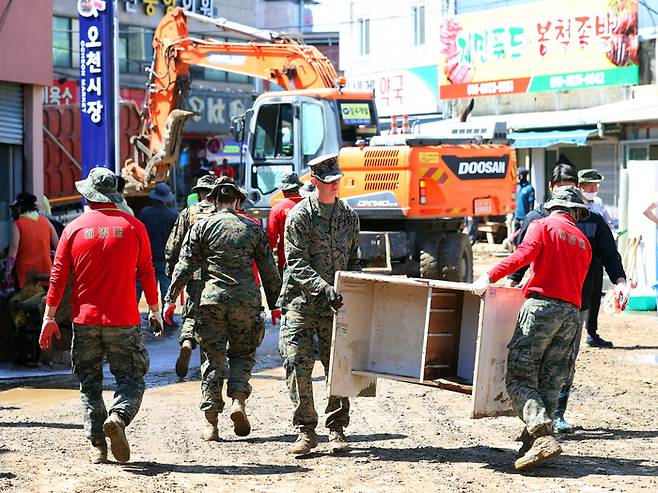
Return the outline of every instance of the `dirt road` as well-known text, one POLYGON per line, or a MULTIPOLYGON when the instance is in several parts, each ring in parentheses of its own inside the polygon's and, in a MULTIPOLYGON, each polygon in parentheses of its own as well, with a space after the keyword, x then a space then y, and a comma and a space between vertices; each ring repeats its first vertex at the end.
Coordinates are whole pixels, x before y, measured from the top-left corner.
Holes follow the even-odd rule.
MULTIPOLYGON (((179 383, 147 389, 141 411, 127 433, 133 450, 130 464, 113 463, 96 466, 89 463, 87 443, 83 436, 77 389, 15 388, 0 392, 0 491, 88 492, 111 491, 137 492, 220 491, 348 491, 352 492, 457 491, 463 492, 554 491, 658 491, 658 319, 653 315, 602 316, 601 335, 614 341, 617 347, 606 350, 584 348, 579 356, 576 382, 568 417, 581 428, 563 439, 564 454, 549 464, 528 474, 515 473, 512 465, 518 445, 514 439, 521 429, 521 421, 511 417, 470 420, 468 396, 407 384, 380 380, 377 397, 353 400, 352 423, 347 430, 353 451, 342 458, 327 453, 326 436, 315 454, 301 460, 286 455, 285 449, 294 438, 289 422, 291 411, 281 367, 257 373, 253 378, 254 394, 248 405, 254 430, 248 439, 234 437, 227 414, 220 420, 223 442, 207 444, 199 438, 203 418, 197 408, 199 381, 179 383)), ((324 383, 317 365, 316 396, 324 396, 324 383)))

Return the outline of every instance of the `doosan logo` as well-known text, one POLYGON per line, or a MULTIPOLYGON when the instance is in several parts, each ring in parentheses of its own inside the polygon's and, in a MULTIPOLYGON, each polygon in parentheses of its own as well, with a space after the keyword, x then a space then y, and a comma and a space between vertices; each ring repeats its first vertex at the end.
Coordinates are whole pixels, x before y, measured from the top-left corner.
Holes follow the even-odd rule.
POLYGON ((444 162, 455 175, 461 180, 492 179, 501 179, 506 178, 510 159, 509 154, 494 156, 469 156, 443 155, 441 157, 444 162))
POLYGON ((492 161, 482 161, 462 162, 459 164, 458 175, 471 174, 487 174, 504 173, 506 164, 504 161, 492 161))

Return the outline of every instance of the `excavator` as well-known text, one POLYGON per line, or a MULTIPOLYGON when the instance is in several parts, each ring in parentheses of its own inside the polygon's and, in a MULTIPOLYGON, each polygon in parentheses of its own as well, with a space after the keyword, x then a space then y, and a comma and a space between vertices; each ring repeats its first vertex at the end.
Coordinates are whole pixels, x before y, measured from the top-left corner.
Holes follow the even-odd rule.
POLYGON ((123 174, 131 190, 144 190, 168 178, 170 169, 179 158, 183 125, 193 113, 180 107, 190 86, 189 67, 195 65, 256 77, 283 88, 259 95, 250 109, 234 121, 235 136, 246 146, 244 177, 252 205, 249 213, 266 221, 271 205, 283 197, 277 187, 284 174, 295 170, 304 182, 310 180, 308 162, 317 156, 339 153, 339 163, 346 176, 341 181, 339 196, 355 209, 361 221, 360 258, 365 271, 456 281, 471 282, 473 275, 473 256, 469 238, 460 231, 465 216, 501 216, 515 210, 516 164, 514 151, 507 145, 505 124, 475 125, 466 122, 447 125, 440 135, 397 134, 381 135, 373 92, 350 90, 322 52, 288 35, 252 28, 220 18, 213 19, 175 7, 161 20, 154 34, 154 52, 140 134, 132 139, 136 157, 124 163, 123 174), (193 38, 188 32, 188 19, 213 25, 220 31, 238 33, 249 39, 245 43, 193 38))

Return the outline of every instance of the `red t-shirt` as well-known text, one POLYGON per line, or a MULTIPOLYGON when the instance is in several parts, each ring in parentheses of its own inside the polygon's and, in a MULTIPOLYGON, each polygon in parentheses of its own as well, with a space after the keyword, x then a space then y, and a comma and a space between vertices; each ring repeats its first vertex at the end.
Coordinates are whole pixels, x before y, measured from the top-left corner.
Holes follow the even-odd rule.
POLYGON ((140 279, 148 305, 158 304, 158 295, 149 239, 145 226, 136 218, 118 210, 114 204, 94 204, 89 211, 72 221, 64 230, 57 249, 51 273, 50 285, 46 301, 51 307, 59 304, 72 269, 74 275, 71 297, 73 323, 106 326, 122 326, 139 325, 141 321, 136 296, 136 275, 140 279))
MULTIPOLYGON (((35 270, 40 274, 50 275, 51 264, 50 249, 51 231, 48 219, 42 215, 38 215, 35 220, 26 215, 21 217, 15 222, 20 234, 20 240, 16 258, 16 262, 15 266, 18 279, 18 287, 23 288, 26 283, 29 272, 35 270)), ((47 281, 42 285, 47 286, 47 281)))
POLYGON ((218 177, 225 176, 229 177, 230 179, 234 179, 235 177, 235 171, 231 165, 220 165, 213 170, 214 174, 218 177))
POLYGON ((292 196, 284 199, 278 202, 272 207, 268 220, 268 232, 267 232, 269 244, 272 249, 276 248, 278 264, 278 268, 284 268, 285 264, 284 234, 286 217, 291 209, 302 200, 302 196, 292 196))
MULTIPOLYGON (((254 259, 252 262, 252 268, 255 281, 258 287, 262 287, 262 282, 261 282, 258 269, 254 259)), ((236 210, 236 213, 241 216, 256 224, 262 228, 262 224, 256 219, 250 216, 243 210, 236 210)))
POLYGON ((532 292, 551 298, 562 300, 573 304, 580 308, 582 286, 591 261, 591 247, 588 240, 576 226, 569 215, 558 213, 543 219, 534 221, 529 225, 524 239, 515 252, 488 272, 489 278, 494 282, 529 264, 531 269, 530 277, 523 288, 526 297, 532 292))

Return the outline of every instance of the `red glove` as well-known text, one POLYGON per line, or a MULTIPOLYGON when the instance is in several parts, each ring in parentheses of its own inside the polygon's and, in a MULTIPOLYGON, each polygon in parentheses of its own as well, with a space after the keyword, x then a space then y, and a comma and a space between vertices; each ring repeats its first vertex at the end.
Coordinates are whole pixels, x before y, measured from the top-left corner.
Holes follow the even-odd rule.
POLYGON ((280 309, 276 308, 278 309, 273 309, 271 312, 272 325, 276 325, 277 321, 279 321, 280 320, 282 315, 281 313, 281 309, 280 309))
POLYGON ((172 325, 173 323, 173 315, 176 307, 176 303, 166 303, 164 309, 164 320, 167 324, 172 325))
POLYGON ((43 319, 41 331, 39 339, 39 345, 42 350, 48 350, 51 346, 51 341, 54 334, 57 340, 61 339, 61 335, 57 324, 54 318, 44 317, 43 319))

